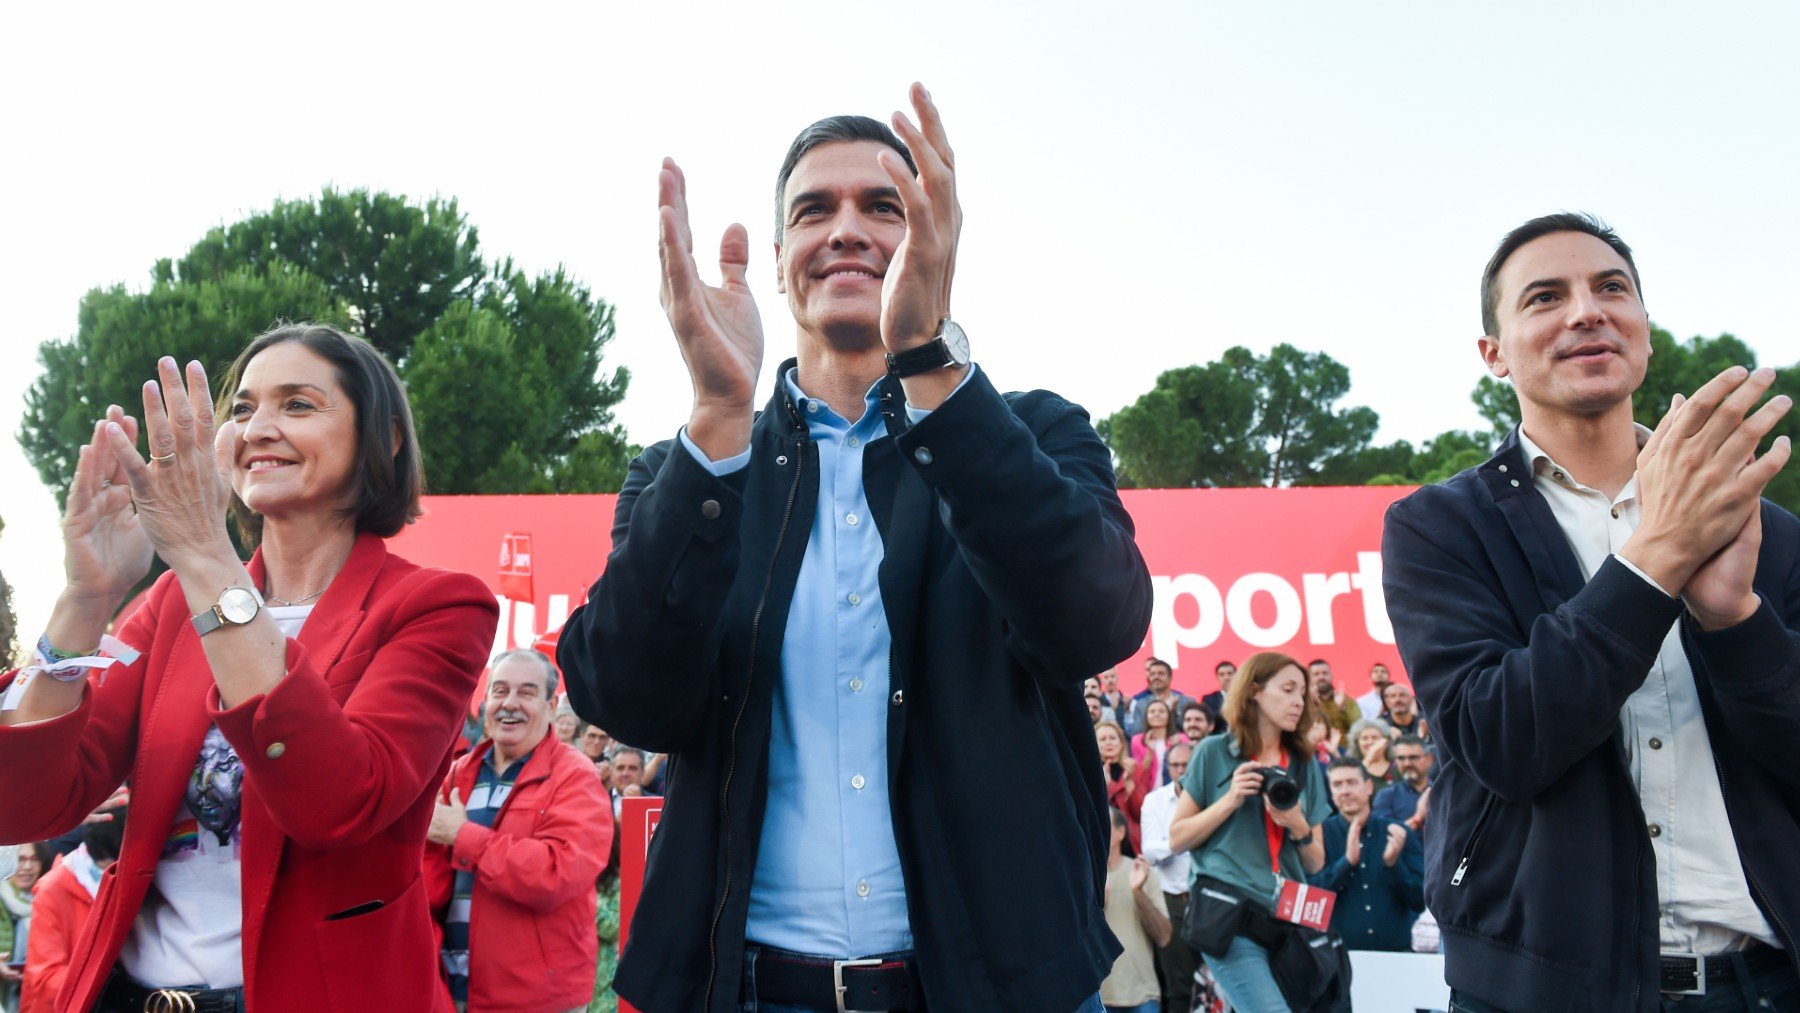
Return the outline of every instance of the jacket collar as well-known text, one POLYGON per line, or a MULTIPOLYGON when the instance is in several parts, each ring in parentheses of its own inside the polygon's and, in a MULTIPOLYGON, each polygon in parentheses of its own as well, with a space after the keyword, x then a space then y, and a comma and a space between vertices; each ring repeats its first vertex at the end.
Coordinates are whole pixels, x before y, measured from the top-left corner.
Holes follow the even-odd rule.
MULTIPOLYGON (((806 423, 785 379, 790 370, 797 368, 797 358, 789 358, 780 364, 774 374, 774 387, 764 409, 758 413, 755 428, 774 434, 805 439, 808 433, 806 423)), ((895 376, 889 372, 878 383, 880 394, 880 407, 890 436, 899 436, 908 426, 903 388, 895 376)))
POLYGON ((1585 583, 1578 562, 1548 504, 1536 491, 1533 472, 1520 441, 1520 428, 1515 426, 1492 457, 1477 469, 1477 478, 1503 516, 1516 542, 1527 560, 1547 611, 1552 611, 1579 592, 1585 583))
MULTIPOLYGON (((376 578, 388 556, 385 539, 365 531, 357 536, 349 557, 307 618, 298 638, 320 671, 328 671, 336 661, 362 618, 376 578)), ((259 547, 248 563, 248 572, 258 587, 266 586, 266 570, 259 547)))
MULTIPOLYGON (((555 748, 562 744, 556 740, 553 727, 533 750, 514 782, 514 787, 530 782, 546 779, 549 775, 555 748)), ((466 792, 473 784, 481 765, 487 763, 494 746, 492 739, 484 739, 471 750, 464 762, 465 766, 456 778, 456 783, 466 792)))

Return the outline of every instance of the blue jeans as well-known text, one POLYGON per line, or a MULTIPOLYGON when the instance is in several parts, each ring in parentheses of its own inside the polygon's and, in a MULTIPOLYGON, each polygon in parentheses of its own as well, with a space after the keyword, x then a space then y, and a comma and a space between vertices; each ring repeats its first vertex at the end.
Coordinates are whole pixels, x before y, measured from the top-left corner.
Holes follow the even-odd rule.
POLYGON ((1221 958, 1203 953, 1203 958, 1214 978, 1220 992, 1236 1013, 1288 1013, 1289 1009, 1270 971, 1268 951, 1245 937, 1240 936, 1233 939, 1226 953, 1221 958))

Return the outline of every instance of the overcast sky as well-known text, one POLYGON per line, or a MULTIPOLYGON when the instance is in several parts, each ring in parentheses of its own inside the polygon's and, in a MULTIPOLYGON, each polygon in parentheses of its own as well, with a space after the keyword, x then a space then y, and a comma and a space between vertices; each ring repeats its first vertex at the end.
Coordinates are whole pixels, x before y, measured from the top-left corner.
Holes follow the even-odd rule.
POLYGON ((0 569, 17 587, 22 636, 35 638, 62 577, 53 501, 19 451, 15 431, 39 342, 73 334, 80 297, 95 285, 145 285, 156 258, 180 255, 209 228, 330 185, 459 198, 490 257, 509 255, 533 272, 562 264, 617 307, 618 336, 607 357, 635 374, 618 416, 639 443, 669 437, 686 417, 689 386, 657 303, 654 177, 664 154, 688 171, 697 245, 706 249, 732 220, 747 225, 772 365, 795 347, 770 258, 773 174, 790 138, 812 119, 846 111, 886 117, 917 78, 933 89, 957 153, 966 220, 953 305, 979 360, 1003 388, 1054 388, 1102 417, 1144 393, 1163 369, 1212 359, 1232 344, 1326 350, 1352 369, 1351 402, 1379 410, 1382 441, 1475 425, 1477 273, 1500 235, 1523 219, 1560 208, 1599 212, 1636 248, 1652 318, 1680 336, 1734 332, 1774 366, 1800 361, 1800 328, 1793 317, 1800 234, 1800 8, 1790 4, 1348 3, 906 4, 457 4, 13 5, 1 18, 0 268, 8 322, 0 337, 0 569))

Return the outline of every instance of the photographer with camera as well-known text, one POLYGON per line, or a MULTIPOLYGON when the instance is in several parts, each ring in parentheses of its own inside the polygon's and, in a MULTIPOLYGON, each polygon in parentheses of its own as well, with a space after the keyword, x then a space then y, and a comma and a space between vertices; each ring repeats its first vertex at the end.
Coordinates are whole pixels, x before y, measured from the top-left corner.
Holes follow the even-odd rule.
POLYGON ((1304 734, 1320 717, 1303 667, 1286 655, 1265 651, 1245 660, 1223 702, 1229 733, 1206 738, 1194 749, 1170 832, 1171 851, 1192 851, 1195 878, 1181 937, 1200 952, 1229 1004, 1243 1013, 1347 1007, 1348 976, 1340 945, 1313 946, 1329 916, 1331 896, 1305 887, 1307 877, 1324 866, 1324 849, 1317 830, 1330 811, 1327 785, 1304 734))

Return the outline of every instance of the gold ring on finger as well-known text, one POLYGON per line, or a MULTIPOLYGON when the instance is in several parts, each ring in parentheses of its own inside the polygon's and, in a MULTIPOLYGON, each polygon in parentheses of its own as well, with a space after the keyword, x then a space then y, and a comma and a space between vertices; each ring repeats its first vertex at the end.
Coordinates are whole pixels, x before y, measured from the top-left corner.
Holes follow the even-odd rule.
POLYGON ((174 452, 163 455, 151 455, 151 461, 159 463, 173 460, 176 456, 174 452))

